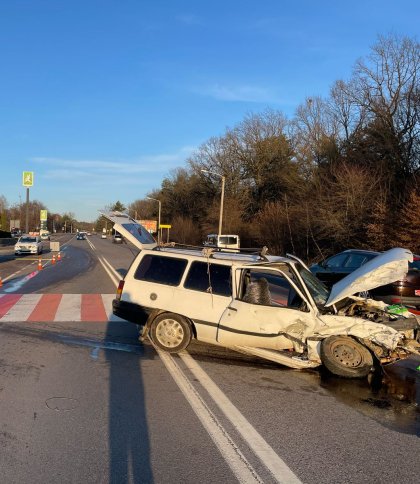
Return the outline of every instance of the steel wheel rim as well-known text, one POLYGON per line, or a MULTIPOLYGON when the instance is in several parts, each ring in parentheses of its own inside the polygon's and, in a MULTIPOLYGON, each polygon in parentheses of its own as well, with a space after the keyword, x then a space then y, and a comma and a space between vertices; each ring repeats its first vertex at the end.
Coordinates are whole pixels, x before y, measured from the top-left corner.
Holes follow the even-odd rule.
POLYGON ((344 366, 351 368, 356 368, 360 366, 363 362, 363 356, 359 348, 349 342, 344 342, 336 341, 332 346, 331 350, 335 360, 344 366))
POLYGON ((180 345, 183 340, 184 336, 184 330, 181 324, 177 320, 168 318, 162 320, 157 324, 156 331, 156 337, 160 344, 166 347, 170 348, 174 348, 180 345))

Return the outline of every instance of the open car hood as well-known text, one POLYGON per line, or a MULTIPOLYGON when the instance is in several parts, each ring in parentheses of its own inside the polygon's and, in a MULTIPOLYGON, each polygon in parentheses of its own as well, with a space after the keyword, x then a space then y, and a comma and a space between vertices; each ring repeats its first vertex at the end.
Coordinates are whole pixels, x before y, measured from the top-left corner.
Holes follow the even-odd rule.
POLYGON ((410 250, 399 248, 394 248, 379 255, 369 261, 336 283, 332 288, 328 299, 324 306, 330 306, 345 298, 360 292, 372 290, 377 287, 391 283, 403 278, 406 274, 408 270, 408 263, 413 261, 413 255, 410 250))
POLYGON ((152 249, 157 246, 157 244, 149 232, 141 225, 127 215, 120 212, 100 212, 104 217, 114 224, 113 226, 114 230, 118 232, 139 249, 152 249))

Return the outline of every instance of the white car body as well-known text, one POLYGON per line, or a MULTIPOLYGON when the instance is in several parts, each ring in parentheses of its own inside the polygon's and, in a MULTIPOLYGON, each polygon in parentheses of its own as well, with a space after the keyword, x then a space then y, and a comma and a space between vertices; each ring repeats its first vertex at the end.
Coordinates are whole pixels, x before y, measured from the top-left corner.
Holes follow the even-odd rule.
POLYGON ((115 223, 114 228, 141 249, 125 276, 119 296, 114 302, 114 314, 146 326, 146 331, 155 318, 163 313, 179 315, 186 319, 192 327, 196 340, 227 347, 296 368, 314 367, 321 365, 321 341, 334 335, 354 338, 374 353, 381 362, 395 361, 411 352, 419 352, 414 338, 419 326, 415 317, 408 312, 402 316, 391 314, 384 303, 349 295, 393 281, 406 272, 412 256, 411 252, 403 249, 392 249, 343 279, 329 294, 298 258, 272 256, 264 259, 257 255, 238 254, 170 248, 159 248, 149 239, 140 240, 144 229, 126 216, 106 214, 107 218, 115 223), (218 294, 218 278, 221 273, 228 274, 218 294), (262 297, 261 285, 269 288, 267 303, 262 297), (202 279, 193 278, 198 269, 205 275, 202 279), (139 311, 134 318, 131 314, 132 310, 139 311), (182 265, 183 270, 173 277, 182 265))
POLYGON ((24 234, 20 237, 14 247, 15 255, 30 254, 36 254, 38 255, 42 253, 43 249, 41 238, 38 236, 33 236, 24 234))

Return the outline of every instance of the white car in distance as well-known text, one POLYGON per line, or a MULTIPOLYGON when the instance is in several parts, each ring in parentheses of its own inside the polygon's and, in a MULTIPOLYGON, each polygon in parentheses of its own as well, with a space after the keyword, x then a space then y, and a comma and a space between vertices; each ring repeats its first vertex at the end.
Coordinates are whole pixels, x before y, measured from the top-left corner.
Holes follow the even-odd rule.
POLYGON ((24 234, 20 237, 14 247, 15 255, 34 254, 38 255, 42 253, 43 249, 41 238, 38 236, 33 236, 24 234))

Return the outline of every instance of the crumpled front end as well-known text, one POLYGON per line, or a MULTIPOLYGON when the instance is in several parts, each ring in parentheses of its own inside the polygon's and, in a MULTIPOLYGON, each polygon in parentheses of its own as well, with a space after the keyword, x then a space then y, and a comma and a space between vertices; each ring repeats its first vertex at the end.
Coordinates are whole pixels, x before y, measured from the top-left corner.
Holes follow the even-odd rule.
POLYGON ((388 306, 380 301, 353 297, 335 314, 325 314, 319 317, 325 325, 318 330, 319 336, 324 337, 335 335, 346 335, 354 337, 371 350, 382 364, 394 362, 405 358, 411 354, 420 354, 420 328, 419 319, 402 307, 388 306))

